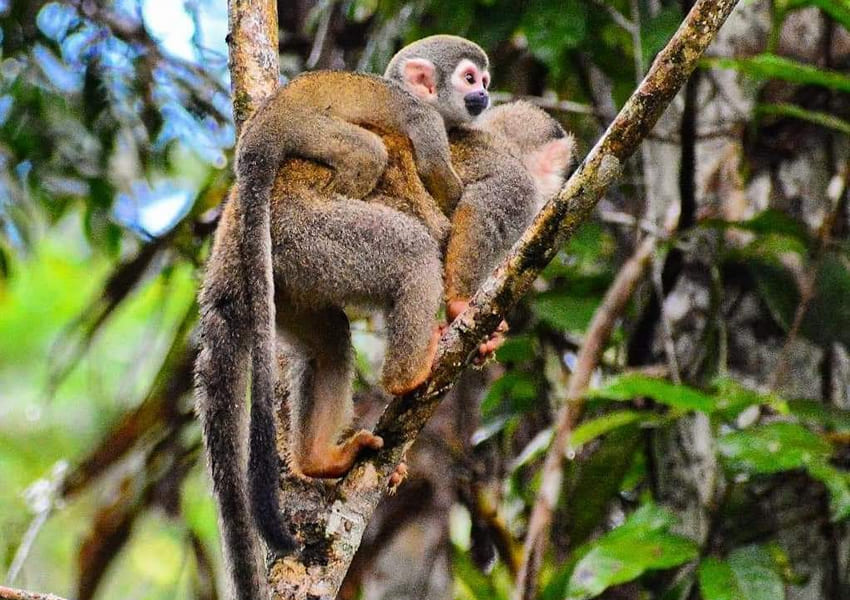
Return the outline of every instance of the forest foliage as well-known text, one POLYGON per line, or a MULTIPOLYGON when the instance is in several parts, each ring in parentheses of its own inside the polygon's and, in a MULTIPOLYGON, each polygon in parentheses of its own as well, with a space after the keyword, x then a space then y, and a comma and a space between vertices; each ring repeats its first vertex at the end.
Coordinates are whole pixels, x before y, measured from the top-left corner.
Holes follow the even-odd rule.
MULTIPOLYGON (((191 26, 182 46, 163 33, 163 2, 7 0, 0 4, 0 472, 0 559, 8 584, 75 597, 215 598, 220 563, 216 523, 191 396, 195 297, 217 212, 229 185, 233 138, 226 64, 224 2, 193 0, 178 7, 191 26)), ((571 434, 559 503, 541 576, 540 598, 690 598, 742 600, 848 596, 848 571, 839 554, 850 512, 850 367, 841 372, 850 344, 850 256, 847 188, 850 121, 850 12, 841 0, 780 0, 765 10, 764 46, 703 58, 699 77, 730 77, 756 100, 750 109, 722 129, 661 140, 685 148, 704 138, 729 136, 742 157, 710 192, 683 191, 678 229, 660 234, 651 267, 612 333, 583 404, 584 418, 571 434), (731 219, 721 206, 763 173, 775 173, 783 161, 803 160, 815 145, 829 149, 811 158, 826 175, 821 195, 749 208, 731 219), (833 582, 799 556, 761 502, 777 491, 803 507, 796 522, 826 531, 833 582), (663 490, 666 471, 677 467, 708 478, 698 527, 690 503, 663 490), (665 437, 694 427, 704 424, 702 445, 709 464, 670 465, 665 437), (708 300, 701 307, 670 302, 685 273, 697 273, 708 300), (786 27, 801 20, 815 20, 821 36, 814 52, 789 44, 786 27), (700 312, 706 317, 700 332, 671 329, 666 311, 700 312), (734 328, 754 330, 758 345, 741 344, 734 328), (819 381, 819 389, 801 393, 803 379, 819 381), (721 208, 702 202, 714 193, 721 208)), ((448 442, 453 458, 441 485, 459 488, 448 530, 455 599, 511 598, 525 528, 540 485, 540 470, 577 356, 591 321, 640 235, 661 231, 649 209, 645 165, 637 158, 588 224, 564 246, 510 319, 512 333, 483 377, 473 431, 448 442)), ((399 44, 437 31, 465 35, 485 47, 495 64, 492 89, 503 97, 530 96, 549 109, 589 148, 681 21, 688 2, 605 0, 424 0, 351 0, 280 4, 282 76, 321 66, 380 71, 399 44)), ((364 313, 355 325, 359 389, 364 397, 376 386, 381 322, 364 313)), ((710 188, 682 160, 693 187, 710 188)))

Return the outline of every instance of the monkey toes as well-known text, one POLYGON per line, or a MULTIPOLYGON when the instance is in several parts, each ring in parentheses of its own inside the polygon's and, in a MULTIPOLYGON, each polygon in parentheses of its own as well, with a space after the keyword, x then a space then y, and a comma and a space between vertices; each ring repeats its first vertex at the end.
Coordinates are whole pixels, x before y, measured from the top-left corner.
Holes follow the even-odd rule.
MULTIPOLYGON (((478 354, 473 361, 475 365, 481 365, 485 363, 505 341, 506 337, 505 335, 509 329, 507 322, 503 320, 494 332, 483 342, 478 346, 478 354)), ((446 309, 447 318, 450 322, 457 318, 470 305, 468 300, 455 299, 447 302, 446 309)))
POLYGON ((367 430, 361 430, 354 434, 342 444, 333 446, 322 451, 314 451, 311 457, 301 467, 301 472, 307 476, 317 478, 336 478, 341 477, 349 471, 361 450, 366 449, 378 450, 383 447, 383 439, 367 430))
POLYGON ((405 462, 401 462, 396 467, 392 474, 390 476, 388 484, 388 494, 393 495, 397 492, 398 488, 406 479, 408 475, 408 468, 405 462))

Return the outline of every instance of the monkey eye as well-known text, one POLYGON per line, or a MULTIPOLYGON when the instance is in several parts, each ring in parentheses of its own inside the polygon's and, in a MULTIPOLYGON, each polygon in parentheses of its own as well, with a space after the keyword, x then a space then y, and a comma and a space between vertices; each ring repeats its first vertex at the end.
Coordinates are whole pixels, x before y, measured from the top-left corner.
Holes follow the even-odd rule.
POLYGON ((476 83, 475 82, 475 77, 473 73, 472 72, 468 72, 464 77, 467 83, 472 84, 476 83))
POLYGON ((482 78, 482 82, 485 89, 489 88, 490 79, 489 78, 486 74, 482 78))

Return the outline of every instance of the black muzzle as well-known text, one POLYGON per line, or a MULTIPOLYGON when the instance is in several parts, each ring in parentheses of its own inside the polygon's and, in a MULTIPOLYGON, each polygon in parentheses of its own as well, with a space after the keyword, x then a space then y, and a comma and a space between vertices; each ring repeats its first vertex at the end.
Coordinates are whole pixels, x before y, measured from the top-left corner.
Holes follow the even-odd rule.
POLYGON ((489 105, 489 96, 486 90, 479 90, 465 95, 464 100, 465 106, 469 114, 473 116, 477 116, 483 112, 489 105))

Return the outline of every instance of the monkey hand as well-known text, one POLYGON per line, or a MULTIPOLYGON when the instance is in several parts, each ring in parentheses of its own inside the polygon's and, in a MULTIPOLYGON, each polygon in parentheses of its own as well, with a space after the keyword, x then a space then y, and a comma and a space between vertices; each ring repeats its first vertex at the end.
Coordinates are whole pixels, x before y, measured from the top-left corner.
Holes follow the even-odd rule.
POLYGON ((426 189, 435 200, 442 211, 447 214, 452 213, 463 192, 463 183, 449 162, 442 162, 435 165, 419 169, 419 174, 426 189))
MULTIPOLYGON (((502 346, 506 338, 505 335, 509 329, 507 322, 503 320, 492 334, 478 346, 478 355, 472 360, 475 365, 480 366, 487 362, 494 354, 497 349, 502 346)), ((469 300, 455 298, 451 300, 447 301, 446 308, 447 319, 451 322, 455 320, 460 314, 464 312, 469 305, 469 300)))

